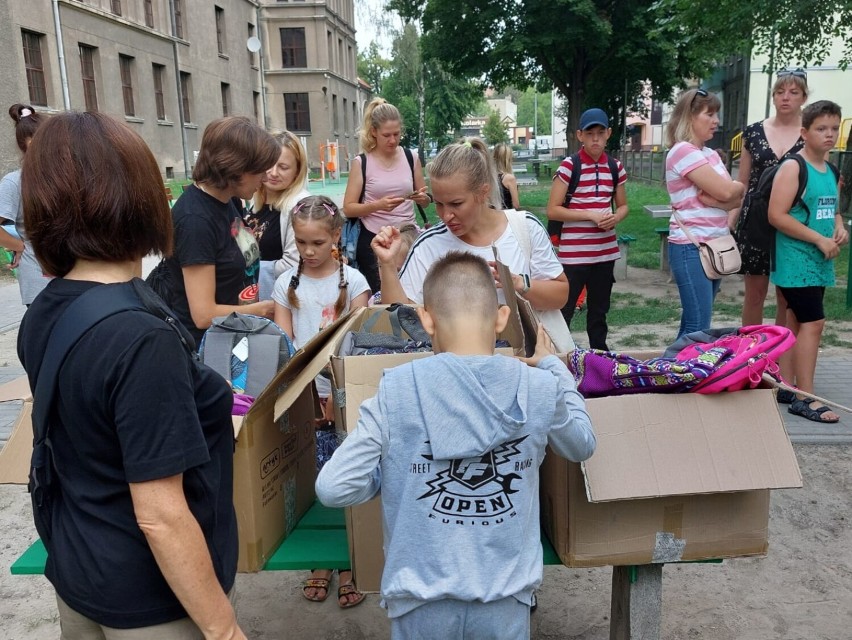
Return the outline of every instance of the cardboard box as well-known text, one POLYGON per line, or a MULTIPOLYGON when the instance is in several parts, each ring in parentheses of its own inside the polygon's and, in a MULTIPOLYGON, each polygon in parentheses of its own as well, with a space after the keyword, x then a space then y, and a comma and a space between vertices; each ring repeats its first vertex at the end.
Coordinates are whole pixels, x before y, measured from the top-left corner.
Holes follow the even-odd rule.
POLYGON ((32 417, 32 396, 26 375, 18 378, 0 386, 0 402, 22 401, 22 406, 13 426, 9 439, 0 451, 0 484, 27 484, 33 443, 32 417))
MULTIPOLYGON (((315 361, 325 343, 346 318, 342 318, 319 334, 292 358, 263 391, 245 416, 233 418, 236 442, 234 462, 234 503, 237 516, 240 545, 238 568, 240 572, 259 571, 315 500, 314 486, 316 473, 314 421, 320 414, 312 383, 316 374, 309 371, 306 365, 315 361), (279 403, 280 395, 287 395, 286 402, 279 403)), ((32 449, 32 400, 25 377, 0 387, 0 401, 23 399, 24 403, 9 441, 0 454, 0 482, 26 484, 32 449)))
POLYGON ((643 394, 587 400, 598 443, 594 456, 582 464, 573 464, 549 452, 542 467, 541 503, 544 528, 563 564, 574 567, 642 564, 766 554, 768 546, 769 489, 802 487, 801 474, 772 390, 760 389, 715 395, 683 394, 643 394))

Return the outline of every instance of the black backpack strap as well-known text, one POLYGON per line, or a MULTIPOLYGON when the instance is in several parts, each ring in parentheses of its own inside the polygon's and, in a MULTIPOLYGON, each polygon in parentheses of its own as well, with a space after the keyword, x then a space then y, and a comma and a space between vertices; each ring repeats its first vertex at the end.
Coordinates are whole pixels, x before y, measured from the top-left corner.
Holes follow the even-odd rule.
POLYGON ((614 203, 617 189, 618 188, 619 174, 618 163, 617 159, 607 153, 608 164, 612 177, 613 184, 611 204, 614 203))
POLYGON ((571 155, 572 166, 572 170, 565 198, 562 205, 567 208, 579 183, 582 171, 582 165, 579 152, 571 155))
POLYGON ((363 203, 364 202, 366 186, 366 154, 362 153, 358 155, 360 159, 362 179, 362 186, 358 202, 363 203))
MULTIPOLYGON (((411 150, 407 148, 403 148, 405 156, 411 170, 413 191, 416 188, 415 177, 414 158, 411 150)), ((415 207, 416 207, 424 225, 428 225, 428 219, 424 210, 420 205, 415 202, 415 207)))

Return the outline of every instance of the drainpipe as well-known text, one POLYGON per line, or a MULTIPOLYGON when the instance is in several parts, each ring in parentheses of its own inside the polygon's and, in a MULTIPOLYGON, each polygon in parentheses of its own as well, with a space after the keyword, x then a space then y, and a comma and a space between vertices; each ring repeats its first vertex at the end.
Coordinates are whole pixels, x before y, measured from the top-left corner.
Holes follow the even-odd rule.
POLYGON ((191 178, 188 150, 188 145, 186 133, 183 109, 183 98, 180 77, 179 55, 178 48, 179 44, 177 40, 174 7, 174 0, 169 0, 169 5, 171 32, 173 40, 173 58, 175 79, 178 104, 178 117, 181 134, 181 138, 184 166, 184 173, 185 179, 191 178))
POLYGON ((261 46, 258 52, 259 60, 261 84, 260 82, 264 128, 268 131, 270 127, 269 114, 267 104, 267 97, 264 58, 264 39, 262 38, 263 30, 261 26, 261 9, 259 4, 256 4, 257 37, 261 40, 261 46))
POLYGON ((64 110, 71 110, 71 104, 63 42, 58 0, 52 0, 53 14, 58 54, 58 59, 62 89, 63 101, 64 110))

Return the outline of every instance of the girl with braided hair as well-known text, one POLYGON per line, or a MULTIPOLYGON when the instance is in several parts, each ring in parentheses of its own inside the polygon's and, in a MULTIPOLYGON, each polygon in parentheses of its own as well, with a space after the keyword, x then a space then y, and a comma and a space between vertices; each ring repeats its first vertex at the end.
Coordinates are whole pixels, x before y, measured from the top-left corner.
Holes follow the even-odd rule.
MULTIPOLYGON (((345 218, 333 201, 324 196, 311 196, 298 201, 291 214, 292 227, 299 256, 298 265, 285 271, 275 282, 272 298, 275 303, 274 320, 292 339, 297 349, 301 349, 311 338, 346 312, 367 305, 371 289, 362 273, 341 262, 339 242, 345 218)), ((331 390, 329 381, 320 374, 316 379, 317 391, 325 410, 325 417, 317 424, 317 469, 327 462, 339 442, 334 426, 331 404, 328 400, 331 390)), ((333 571, 329 569, 315 569, 303 586, 303 596, 312 602, 322 602, 327 598, 333 571)), ((363 601, 365 595, 354 589, 351 570, 339 570, 338 603, 341 608, 353 607, 363 601)))

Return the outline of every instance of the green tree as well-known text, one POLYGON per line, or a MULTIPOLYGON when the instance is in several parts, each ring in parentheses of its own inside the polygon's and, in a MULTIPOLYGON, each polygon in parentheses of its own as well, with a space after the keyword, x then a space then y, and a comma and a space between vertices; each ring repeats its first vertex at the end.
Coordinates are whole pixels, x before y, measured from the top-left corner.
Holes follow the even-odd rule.
POLYGON ((383 83, 389 72, 391 64, 390 61, 382 57, 375 40, 366 52, 358 51, 357 62, 357 70, 358 76, 371 85, 374 93, 379 95, 382 93, 383 83))
POLYGON ((448 71, 440 61, 424 55, 416 22, 416 2, 407 4, 394 1, 388 3, 388 7, 398 11, 402 8, 405 13, 399 12, 405 22, 393 43, 393 52, 388 75, 384 82, 382 96, 400 109, 405 127, 403 141, 407 146, 418 146, 421 162, 425 161, 425 150, 430 139, 442 146, 452 139, 454 131, 459 129, 462 121, 482 98, 482 84, 466 75, 448 71))
POLYGON ((488 145, 494 145, 500 143, 506 143, 509 141, 507 124, 503 122, 499 112, 494 109, 488 116, 482 128, 482 135, 488 145))
POLYGON ((536 89, 531 88, 519 94, 517 103, 518 107, 517 116, 517 120, 518 126, 533 126, 537 123, 536 135, 551 135, 551 105, 552 101, 550 92, 542 93, 537 93, 536 89))
POLYGON ((843 41, 845 45, 839 64, 844 71, 852 60, 852 0, 750 0, 746 2, 731 0, 658 0, 657 8, 660 18, 660 29, 688 33, 690 41, 694 46, 703 48, 718 61, 735 52, 752 50, 770 55, 770 66, 776 68, 793 63, 808 65, 825 61, 835 41, 843 41))
POLYGON ((591 105, 607 109, 613 120, 616 140, 620 137, 621 105, 633 102, 646 79, 652 85, 655 95, 668 95, 688 77, 709 68, 710 61, 703 51, 690 46, 688 34, 676 23, 660 24, 660 13, 653 0, 526 0, 522 2, 493 2, 486 0, 428 0, 423 18, 425 52, 443 61, 451 69, 482 75, 495 86, 515 85, 520 88, 536 86, 543 91, 554 85, 568 100, 568 131, 576 130, 581 111, 591 105))

